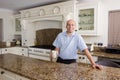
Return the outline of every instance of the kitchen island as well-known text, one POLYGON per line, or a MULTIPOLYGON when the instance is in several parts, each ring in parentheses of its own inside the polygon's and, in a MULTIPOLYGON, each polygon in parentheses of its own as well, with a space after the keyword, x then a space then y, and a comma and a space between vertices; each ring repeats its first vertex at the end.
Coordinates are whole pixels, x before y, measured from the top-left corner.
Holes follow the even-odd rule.
POLYGON ((11 54, 1 54, 0 57, 0 68, 20 75, 28 78, 31 80, 120 80, 120 68, 104 67, 104 69, 102 70, 92 69, 92 67, 88 64, 75 63, 71 64, 68 65, 59 63, 44 61, 41 60, 28 57, 22 56, 11 54))

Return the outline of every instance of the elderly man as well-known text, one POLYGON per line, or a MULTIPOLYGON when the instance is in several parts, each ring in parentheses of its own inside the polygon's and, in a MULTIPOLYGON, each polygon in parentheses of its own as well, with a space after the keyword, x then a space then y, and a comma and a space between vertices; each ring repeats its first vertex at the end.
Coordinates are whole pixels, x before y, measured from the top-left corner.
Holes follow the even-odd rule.
POLYGON ((90 61, 93 68, 103 69, 102 68, 102 66, 95 63, 94 60, 93 60, 91 55, 82 37, 75 32, 76 25, 74 20, 70 19, 71 20, 68 20, 66 25, 67 31, 59 33, 54 42, 53 41, 53 45, 57 48, 54 49, 58 52, 58 55, 57 62, 62 63, 68 64, 76 62, 77 57, 78 59, 78 53, 77 55, 78 50, 83 51, 84 51, 86 55, 90 61))

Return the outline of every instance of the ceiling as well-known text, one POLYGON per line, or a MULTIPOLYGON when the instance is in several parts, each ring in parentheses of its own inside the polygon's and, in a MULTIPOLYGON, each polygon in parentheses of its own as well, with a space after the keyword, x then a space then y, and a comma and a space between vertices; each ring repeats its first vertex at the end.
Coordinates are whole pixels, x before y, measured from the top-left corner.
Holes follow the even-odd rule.
POLYGON ((32 8, 35 7, 49 4, 54 3, 60 2, 63 1, 68 1, 66 0, 0 0, 0 8, 4 9, 8 9, 11 10, 16 11, 24 9, 32 8))
MULTIPOLYGON (((59 2, 68 1, 66 0, 0 0, 0 8, 5 9, 16 11, 17 11, 30 8, 36 7, 44 5, 46 5, 59 2)), ((81 2, 84 1, 97 1, 95 0, 77 0, 81 2)))

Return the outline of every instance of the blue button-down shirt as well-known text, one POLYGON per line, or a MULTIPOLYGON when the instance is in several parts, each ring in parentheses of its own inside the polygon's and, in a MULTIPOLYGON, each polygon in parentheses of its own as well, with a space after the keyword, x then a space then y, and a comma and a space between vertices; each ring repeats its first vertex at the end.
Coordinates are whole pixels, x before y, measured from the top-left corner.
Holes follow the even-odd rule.
POLYGON ((57 55, 63 59, 77 59, 78 58, 77 51, 78 53, 78 49, 82 51, 83 50, 87 48, 87 47, 82 37, 75 32, 73 32, 71 36, 68 36, 66 32, 61 32, 63 33, 59 33, 54 42, 53 43, 53 44, 55 47, 60 49, 59 55, 57 55))

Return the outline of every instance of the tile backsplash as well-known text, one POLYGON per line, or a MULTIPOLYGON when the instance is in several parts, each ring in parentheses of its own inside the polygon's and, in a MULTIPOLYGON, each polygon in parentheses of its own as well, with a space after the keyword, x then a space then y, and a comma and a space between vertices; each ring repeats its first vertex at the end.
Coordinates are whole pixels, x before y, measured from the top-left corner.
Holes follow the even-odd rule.
POLYGON ((36 45, 52 45, 53 42, 59 33, 62 32, 62 29, 50 28, 51 29, 47 29, 37 30, 36 33, 36 45))

